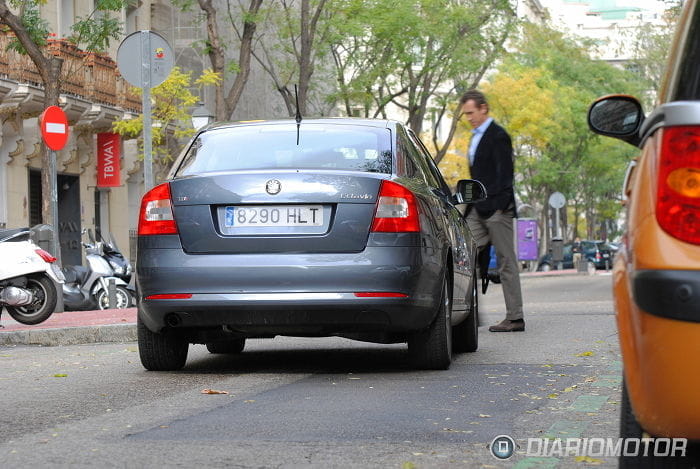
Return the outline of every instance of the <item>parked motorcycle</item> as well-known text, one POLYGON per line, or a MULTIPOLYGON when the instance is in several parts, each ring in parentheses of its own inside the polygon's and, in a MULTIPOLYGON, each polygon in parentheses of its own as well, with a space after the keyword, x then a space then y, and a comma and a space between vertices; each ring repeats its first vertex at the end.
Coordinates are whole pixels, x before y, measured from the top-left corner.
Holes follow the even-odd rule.
POLYGON ((120 278, 128 284, 130 283, 133 271, 132 266, 128 260, 124 257, 115 240, 114 236, 110 232, 104 237, 98 230, 97 234, 102 244, 102 257, 107 260, 114 271, 114 275, 120 278))
POLYGON ((4 306, 13 319, 21 323, 31 325, 40 323, 49 318, 56 308, 58 296, 58 285, 65 280, 61 271, 54 263, 57 259, 30 240, 31 231, 27 228, 18 229, 0 229, 0 291, 0 311, 4 306))
POLYGON ((87 267, 81 266, 67 266, 62 269, 66 279, 63 285, 63 297, 65 310, 80 310, 118 308, 129 308, 132 303, 132 297, 127 288, 127 282, 115 275, 114 271, 109 262, 104 258, 103 243, 95 241, 91 231, 87 231, 91 242, 82 244, 86 251, 87 267), (114 281, 114 295, 115 303, 110 306, 109 295, 109 284, 114 281))

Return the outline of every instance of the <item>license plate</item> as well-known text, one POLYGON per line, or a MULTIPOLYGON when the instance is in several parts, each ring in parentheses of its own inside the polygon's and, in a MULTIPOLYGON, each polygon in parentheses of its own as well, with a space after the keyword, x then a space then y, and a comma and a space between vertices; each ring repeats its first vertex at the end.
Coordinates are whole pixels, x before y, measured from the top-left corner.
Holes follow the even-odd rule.
POLYGON ((227 228, 246 227, 282 227, 305 226, 323 226, 323 207, 320 205, 293 205, 271 206, 266 205, 264 206, 232 206, 226 207, 224 225, 227 228))

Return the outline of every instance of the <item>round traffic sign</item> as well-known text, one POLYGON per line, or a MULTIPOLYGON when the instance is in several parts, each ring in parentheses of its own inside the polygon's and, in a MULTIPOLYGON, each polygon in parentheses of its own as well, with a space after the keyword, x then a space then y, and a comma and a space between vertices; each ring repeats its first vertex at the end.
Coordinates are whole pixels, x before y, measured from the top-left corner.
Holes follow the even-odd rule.
POLYGON ((565 196, 560 192, 556 192, 552 193, 549 199, 549 205, 554 208, 557 209, 564 207, 566 200, 565 196))
POLYGON ((39 119, 42 138, 46 145, 52 150, 58 151, 64 147, 69 137, 69 130, 67 117, 64 111, 59 106, 48 106, 41 115, 39 119))
POLYGON ((152 88, 162 83, 168 76, 174 65, 174 56, 171 48, 167 41, 159 34, 148 30, 143 30, 132 33, 121 42, 117 52, 117 64, 119 71, 126 80, 134 86, 141 88, 147 87, 152 88))

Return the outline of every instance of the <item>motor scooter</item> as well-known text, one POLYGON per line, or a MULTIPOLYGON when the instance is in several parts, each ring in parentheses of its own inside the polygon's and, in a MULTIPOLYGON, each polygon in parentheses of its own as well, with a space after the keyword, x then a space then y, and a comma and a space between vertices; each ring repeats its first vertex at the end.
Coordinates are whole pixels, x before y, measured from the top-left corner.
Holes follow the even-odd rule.
POLYGON ((0 312, 4 306, 13 319, 23 324, 34 325, 42 322, 49 318, 56 308, 60 284, 64 282, 64 277, 59 267, 54 263, 57 259, 30 240, 31 231, 27 228, 19 229, 0 229, 0 283, 0 312))
POLYGON ((110 264, 103 256, 103 243, 95 241, 91 231, 87 231, 91 242, 82 244, 86 251, 87 267, 81 266, 67 266, 62 269, 66 279, 63 285, 63 294, 64 306, 66 310, 81 310, 117 308, 118 309, 131 307, 132 301, 132 296, 128 289, 125 281, 116 276, 110 264), (109 293, 111 281, 114 283, 114 303, 110 305, 109 293))

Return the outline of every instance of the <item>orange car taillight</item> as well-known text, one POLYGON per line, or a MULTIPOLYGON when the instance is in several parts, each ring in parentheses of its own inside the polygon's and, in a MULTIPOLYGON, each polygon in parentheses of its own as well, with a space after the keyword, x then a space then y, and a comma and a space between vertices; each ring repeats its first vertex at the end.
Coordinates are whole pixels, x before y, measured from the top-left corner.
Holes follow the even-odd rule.
POLYGON ((700 244, 700 126, 682 126, 663 129, 659 167, 656 212, 656 217, 659 224, 664 230, 672 236, 683 241, 695 244, 700 244))
POLYGON ((410 190, 399 184, 390 181, 384 180, 381 185, 374 218, 371 229, 372 232, 420 232, 420 227, 417 204, 414 195, 410 190))
POLYGON ((138 235, 178 234, 178 230, 174 218, 172 209, 170 189, 168 182, 155 187, 144 195, 141 204, 138 228, 138 235))

